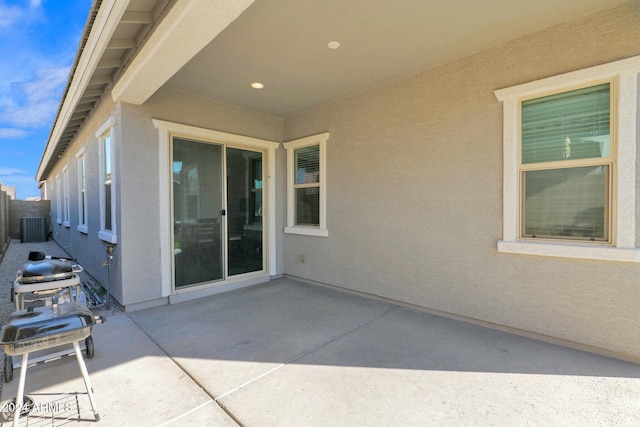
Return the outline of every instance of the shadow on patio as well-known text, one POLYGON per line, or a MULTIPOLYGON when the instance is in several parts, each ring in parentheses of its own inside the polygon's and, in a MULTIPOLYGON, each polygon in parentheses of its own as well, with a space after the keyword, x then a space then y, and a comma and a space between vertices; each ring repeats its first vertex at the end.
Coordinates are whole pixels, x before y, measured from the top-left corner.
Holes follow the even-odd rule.
MULTIPOLYGON (((220 405, 238 424, 246 426, 529 425, 638 425, 640 418, 640 366, 402 308, 394 305, 284 278, 262 285, 184 303, 115 316, 95 328, 96 357, 87 361, 102 419, 99 425, 234 425, 220 409, 220 405)), ((40 367, 29 368, 26 392, 39 398, 83 390, 75 360, 68 358, 40 367)), ((82 394, 79 398, 81 425, 90 420, 82 394)), ((3 402, 15 393, 15 380, 3 392, 3 402)))
POLYGON ((640 367, 635 365, 416 311, 285 278, 263 285, 178 305, 160 307, 131 314, 131 318, 169 355, 243 425, 375 425, 444 423, 473 425, 498 424, 569 424, 640 421, 640 367))

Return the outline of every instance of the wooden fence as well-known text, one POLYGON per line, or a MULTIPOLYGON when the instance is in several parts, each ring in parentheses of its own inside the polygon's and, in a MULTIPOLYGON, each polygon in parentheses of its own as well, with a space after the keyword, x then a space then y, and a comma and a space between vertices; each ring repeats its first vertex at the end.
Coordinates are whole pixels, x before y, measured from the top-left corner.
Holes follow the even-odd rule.
POLYGON ((9 213, 10 197, 5 191, 0 191, 0 260, 2 259, 7 248, 10 238, 10 218, 9 213))

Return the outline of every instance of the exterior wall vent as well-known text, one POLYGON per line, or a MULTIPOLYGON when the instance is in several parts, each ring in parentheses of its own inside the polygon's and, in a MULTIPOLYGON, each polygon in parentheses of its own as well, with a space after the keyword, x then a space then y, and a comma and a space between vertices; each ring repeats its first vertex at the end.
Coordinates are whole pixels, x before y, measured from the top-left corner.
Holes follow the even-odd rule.
POLYGON ((22 217, 20 220, 20 225, 21 243, 39 242, 43 242, 47 240, 46 217, 22 217))

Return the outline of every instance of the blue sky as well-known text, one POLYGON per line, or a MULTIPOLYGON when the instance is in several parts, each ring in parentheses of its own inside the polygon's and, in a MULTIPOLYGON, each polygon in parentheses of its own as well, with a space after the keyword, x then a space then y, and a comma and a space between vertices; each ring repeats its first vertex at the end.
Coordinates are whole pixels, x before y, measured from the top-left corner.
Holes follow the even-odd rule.
POLYGON ((39 195, 35 175, 57 110, 91 5, 92 0, 0 0, 0 81, 0 183, 15 186, 18 200, 39 195))

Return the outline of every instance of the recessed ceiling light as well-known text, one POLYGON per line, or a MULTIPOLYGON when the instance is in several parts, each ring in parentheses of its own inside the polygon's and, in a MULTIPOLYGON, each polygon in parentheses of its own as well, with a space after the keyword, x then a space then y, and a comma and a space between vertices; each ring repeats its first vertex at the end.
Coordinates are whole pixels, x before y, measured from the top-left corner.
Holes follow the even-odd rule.
POLYGON ((328 47, 331 49, 338 49, 340 47, 340 43, 336 41, 331 41, 333 42, 328 43, 328 47))
POLYGON ((264 85, 262 83, 258 82, 255 82, 251 84, 251 87, 255 89, 260 89, 264 88, 264 85))

